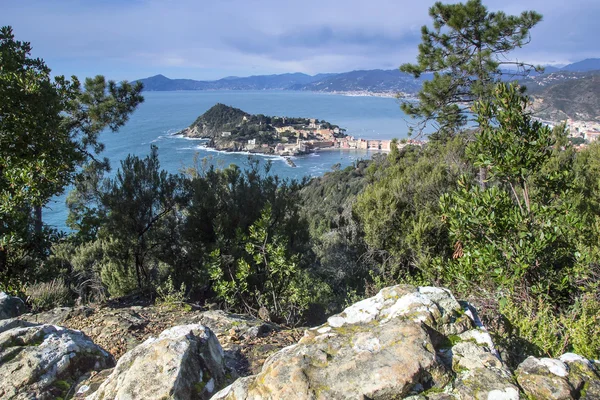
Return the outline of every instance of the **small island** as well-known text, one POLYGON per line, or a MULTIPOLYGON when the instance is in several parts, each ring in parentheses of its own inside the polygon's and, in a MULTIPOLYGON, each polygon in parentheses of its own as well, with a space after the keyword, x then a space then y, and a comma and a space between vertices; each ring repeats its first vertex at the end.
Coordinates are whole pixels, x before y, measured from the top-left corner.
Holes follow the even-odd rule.
POLYGON ((198 118, 187 128, 177 133, 186 137, 207 139, 207 147, 222 151, 246 151, 251 153, 289 156, 306 154, 320 149, 331 148, 362 149, 389 150, 391 140, 376 140, 356 139, 347 135, 344 129, 326 121, 310 118, 271 117, 260 114, 253 115, 236 108, 219 103, 212 107, 198 118))

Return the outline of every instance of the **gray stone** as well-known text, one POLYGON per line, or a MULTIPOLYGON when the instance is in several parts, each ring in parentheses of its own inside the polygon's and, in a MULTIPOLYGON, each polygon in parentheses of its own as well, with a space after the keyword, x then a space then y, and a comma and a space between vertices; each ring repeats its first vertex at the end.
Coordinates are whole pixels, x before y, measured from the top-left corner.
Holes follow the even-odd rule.
POLYGON ((2 321, 0 328, 0 398, 35 399, 52 399, 64 396, 76 382, 80 376, 92 370, 100 370, 111 366, 115 363, 111 355, 95 344, 81 332, 67 329, 52 325, 40 325, 14 319, 2 321))
POLYGON ((18 317, 26 311, 26 306, 22 299, 12 296, 0 291, 0 320, 18 317))
POLYGON ((556 400, 572 399, 573 389, 568 380, 568 366, 560 360, 548 358, 538 358, 530 356, 519 365, 515 373, 518 382, 525 394, 531 397, 556 400))
MULTIPOLYGON (((385 399, 410 397, 428 399, 447 399, 460 398, 460 393, 454 390, 452 364, 469 366, 477 373, 484 370, 488 375, 489 389, 486 394, 498 395, 498 399, 518 399, 518 391, 511 381, 510 374, 500 360, 491 353, 487 347, 476 344, 475 339, 487 334, 478 332, 465 335, 465 345, 445 347, 450 340, 444 336, 444 332, 464 333, 476 328, 449 291, 440 288, 399 285, 384 289, 375 296, 352 305, 339 314, 329 318, 326 324, 308 330, 298 344, 286 348, 268 358, 259 374, 241 379, 216 394, 212 399, 246 399, 385 399)), ((471 398, 480 398, 482 392, 471 398)))
POLYGON ((570 384, 573 389, 576 398, 585 399, 600 399, 600 377, 599 372, 593 362, 578 355, 573 353, 567 353, 560 356, 560 361, 566 364, 569 370, 569 373, 567 377, 570 384))
MULTIPOLYGON (((86 400, 104 399, 176 399, 180 400, 191 399, 208 399, 225 382, 226 374, 224 366, 223 351, 212 331, 204 326, 196 324, 173 327, 163 332, 156 338, 150 338, 138 346, 124 354, 119 360, 115 368, 105 381, 98 387, 97 391, 87 395, 86 400)), ((86 393, 85 387, 80 387, 78 392, 86 393)))

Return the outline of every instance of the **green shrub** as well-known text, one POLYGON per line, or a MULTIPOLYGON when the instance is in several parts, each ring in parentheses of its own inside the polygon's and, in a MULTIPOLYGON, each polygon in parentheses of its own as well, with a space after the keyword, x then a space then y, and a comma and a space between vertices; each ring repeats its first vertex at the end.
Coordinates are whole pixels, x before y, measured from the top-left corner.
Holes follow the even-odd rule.
POLYGON ((180 306, 185 306, 186 296, 186 287, 184 283, 182 283, 178 291, 175 287, 172 278, 170 275, 165 282, 161 285, 156 288, 156 292, 157 296, 156 301, 156 305, 163 306, 174 309, 180 306))
POLYGON ((597 298, 591 295, 586 295, 576 303, 569 313, 563 316, 562 322, 565 327, 568 337, 570 349, 574 352, 590 359, 600 359, 600 303, 597 298))
POLYGON ((509 357, 513 359, 513 364, 519 362, 521 358, 527 355, 558 357, 566 352, 574 352, 590 359, 597 359, 600 355, 600 303, 594 296, 584 295, 570 308, 562 312, 558 311, 550 304, 541 299, 520 301, 508 299, 501 302, 500 311, 509 323, 508 329, 504 332, 500 332, 496 340, 509 351, 509 357))
POLYGON ((32 311, 36 312, 43 311, 62 306, 68 306, 73 304, 73 298, 71 290, 67 287, 62 279, 54 279, 54 280, 47 282, 36 283, 29 286, 26 289, 27 298, 32 307, 32 311))
POLYGON ((560 315, 555 314, 550 304, 541 300, 538 301, 528 300, 518 302, 512 299, 507 299, 501 302, 500 311, 509 323, 511 328, 507 333, 511 344, 509 345, 514 353, 531 354, 538 356, 559 356, 565 352, 567 345, 565 342, 565 329, 561 322, 560 315))

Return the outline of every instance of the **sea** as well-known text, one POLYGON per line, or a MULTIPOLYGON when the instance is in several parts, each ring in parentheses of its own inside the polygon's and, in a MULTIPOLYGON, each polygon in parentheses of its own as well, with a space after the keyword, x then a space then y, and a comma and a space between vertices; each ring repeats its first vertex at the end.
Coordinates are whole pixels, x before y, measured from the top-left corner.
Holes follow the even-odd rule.
MULTIPOLYGON (((196 154, 201 159, 206 157, 210 164, 220 167, 236 164, 243 168, 248 165, 248 154, 220 152, 205 148, 202 141, 185 138, 175 134, 191 124, 195 119, 217 103, 237 107, 248 113, 273 116, 314 118, 327 121, 346 129, 347 134, 358 138, 375 139, 407 138, 410 120, 401 110, 398 99, 372 96, 359 96, 293 91, 175 91, 171 92, 143 92, 145 100, 132 115, 126 125, 117 132, 103 132, 99 139, 106 145, 102 156, 109 158, 113 173, 120 167, 120 162, 130 154, 143 157, 149 153, 151 145, 157 145, 161 168, 173 173, 177 173, 192 165, 196 154)), ((296 167, 290 167, 283 157, 252 155, 262 163, 271 162, 271 173, 284 178, 299 179, 305 176, 318 177, 331 170, 332 166, 339 163, 343 168, 363 159, 371 158, 375 151, 359 150, 323 150, 317 153, 292 158, 296 167)), ((64 194, 54 197, 44 209, 44 221, 57 229, 67 231, 65 223, 67 212, 65 204, 67 190, 64 194)))

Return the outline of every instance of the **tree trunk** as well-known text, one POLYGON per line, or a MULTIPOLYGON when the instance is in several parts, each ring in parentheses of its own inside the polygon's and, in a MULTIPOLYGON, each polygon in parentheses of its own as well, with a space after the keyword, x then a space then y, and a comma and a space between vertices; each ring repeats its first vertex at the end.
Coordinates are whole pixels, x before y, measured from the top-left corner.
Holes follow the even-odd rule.
POLYGON ((34 230, 37 237, 41 237, 42 233, 42 229, 43 225, 42 220, 42 208, 40 205, 36 205, 35 207, 34 205, 34 230))
POLYGON ((142 289, 141 275, 140 266, 139 256, 136 251, 135 258, 135 266, 138 289, 142 289))
POLYGON ((0 247, 0 274, 4 274, 8 275, 7 272, 8 272, 7 251, 4 247, 0 247))
POLYGON ((485 190, 486 188, 487 173, 487 169, 484 167, 480 167, 479 172, 479 183, 482 190, 485 190))

